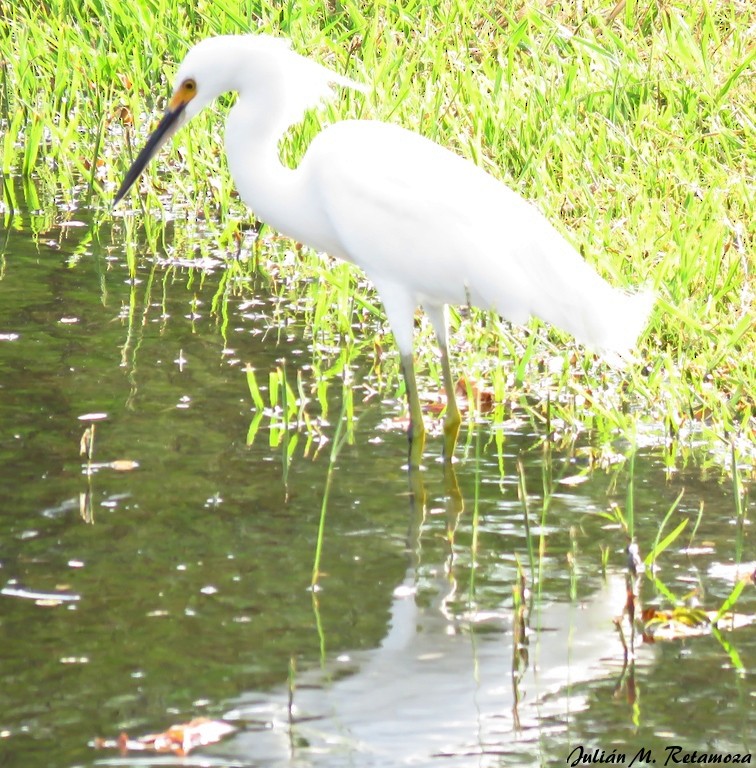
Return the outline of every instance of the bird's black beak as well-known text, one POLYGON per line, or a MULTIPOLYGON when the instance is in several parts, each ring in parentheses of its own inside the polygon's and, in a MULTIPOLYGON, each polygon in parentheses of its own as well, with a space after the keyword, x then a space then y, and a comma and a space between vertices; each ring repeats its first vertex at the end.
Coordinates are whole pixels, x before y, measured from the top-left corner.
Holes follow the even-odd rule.
POLYGON ((114 206, 123 198, 152 158, 183 124, 184 111, 188 103, 188 100, 178 98, 178 92, 171 101, 163 117, 143 148, 130 167, 114 199, 114 206))

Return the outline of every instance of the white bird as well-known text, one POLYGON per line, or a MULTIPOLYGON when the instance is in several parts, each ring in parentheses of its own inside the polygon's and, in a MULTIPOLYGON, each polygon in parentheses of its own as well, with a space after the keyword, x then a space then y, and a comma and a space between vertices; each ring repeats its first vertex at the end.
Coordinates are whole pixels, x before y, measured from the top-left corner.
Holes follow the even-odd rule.
POLYGON ((415 377, 413 358, 414 312, 421 305, 432 323, 440 347, 446 398, 444 457, 451 461, 461 421, 449 361, 445 305, 467 304, 493 311, 511 322, 523 323, 534 315, 572 334, 577 340, 599 352, 627 355, 645 325, 654 299, 650 291, 628 294, 606 283, 533 205, 470 161, 413 132, 380 121, 346 120, 327 126, 312 141, 297 169, 287 168, 280 160, 278 145, 285 132, 338 85, 364 90, 363 86, 293 52, 286 40, 259 34, 208 38, 193 47, 180 65, 166 113, 126 175, 114 201, 121 200, 152 157, 174 132, 225 91, 236 91, 239 96, 226 121, 225 144, 230 170, 242 199, 260 219, 290 238, 360 266, 378 290, 401 356, 409 406, 409 465, 419 467, 424 448, 425 430, 415 377))

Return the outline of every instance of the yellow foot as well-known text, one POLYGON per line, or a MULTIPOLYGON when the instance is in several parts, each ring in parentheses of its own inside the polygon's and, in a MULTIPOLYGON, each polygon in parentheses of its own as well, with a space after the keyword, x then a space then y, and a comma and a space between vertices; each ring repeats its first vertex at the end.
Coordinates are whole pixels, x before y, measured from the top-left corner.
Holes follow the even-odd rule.
POLYGON ((408 432, 409 446, 409 455, 408 460, 410 469, 419 468, 421 464, 423 456, 425 443, 425 430, 422 421, 420 421, 419 427, 411 422, 408 432))
POLYGON ((444 421, 444 448, 443 455, 445 462, 451 462, 453 459, 457 440, 460 429, 461 419, 459 412, 455 411, 456 412, 448 413, 444 421))

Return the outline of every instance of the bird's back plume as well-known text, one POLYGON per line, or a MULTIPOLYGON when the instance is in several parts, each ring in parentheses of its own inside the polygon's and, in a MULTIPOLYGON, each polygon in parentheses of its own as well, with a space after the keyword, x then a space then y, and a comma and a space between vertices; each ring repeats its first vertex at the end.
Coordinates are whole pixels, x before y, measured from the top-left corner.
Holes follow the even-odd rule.
POLYGON ((369 90, 366 86, 355 81, 293 51, 289 40, 266 35, 259 34, 246 36, 239 38, 261 55, 260 59, 269 71, 279 96, 279 120, 288 127, 300 121, 307 110, 319 106, 321 102, 333 98, 336 94, 334 87, 339 86, 363 92, 369 90))

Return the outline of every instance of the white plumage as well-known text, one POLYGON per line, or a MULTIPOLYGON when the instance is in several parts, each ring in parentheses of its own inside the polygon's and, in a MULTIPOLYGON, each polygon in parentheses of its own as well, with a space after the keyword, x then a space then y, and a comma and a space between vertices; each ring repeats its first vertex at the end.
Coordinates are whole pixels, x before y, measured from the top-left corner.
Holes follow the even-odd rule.
POLYGON ((260 219, 287 236, 360 266, 376 286, 400 351, 410 406, 410 466, 419 465, 424 443, 424 426, 415 384, 412 351, 414 310, 422 305, 433 324, 441 347, 447 401, 445 455, 450 460, 460 424, 448 359, 444 305, 469 304, 495 311, 511 322, 522 323, 534 315, 572 334, 577 340, 599 352, 626 355, 646 323, 654 299, 649 292, 628 294, 606 283, 533 205, 477 166, 417 134, 391 124, 373 121, 349 120, 330 125, 315 137, 297 169, 286 168, 280 161, 278 146, 285 131, 338 85, 361 89, 360 85, 294 53, 284 41, 262 35, 211 37, 192 48, 179 68, 174 93, 165 116, 130 170, 115 199, 122 197, 163 142, 179 127, 224 91, 235 90, 240 95, 228 118, 225 137, 229 166, 240 195, 260 219))

